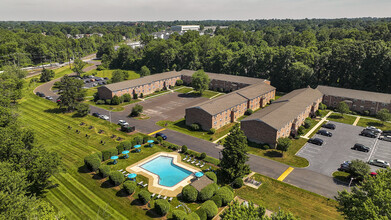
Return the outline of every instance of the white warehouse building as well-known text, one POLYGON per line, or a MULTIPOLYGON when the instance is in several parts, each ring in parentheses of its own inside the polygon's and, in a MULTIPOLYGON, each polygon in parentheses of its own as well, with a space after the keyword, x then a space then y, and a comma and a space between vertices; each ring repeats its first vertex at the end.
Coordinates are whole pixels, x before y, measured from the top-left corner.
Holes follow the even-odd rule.
POLYGON ((198 25, 178 25, 176 26, 171 26, 171 30, 174 31, 180 31, 178 32, 185 31, 189 31, 193 30, 198 31, 200 30, 200 26, 198 25))

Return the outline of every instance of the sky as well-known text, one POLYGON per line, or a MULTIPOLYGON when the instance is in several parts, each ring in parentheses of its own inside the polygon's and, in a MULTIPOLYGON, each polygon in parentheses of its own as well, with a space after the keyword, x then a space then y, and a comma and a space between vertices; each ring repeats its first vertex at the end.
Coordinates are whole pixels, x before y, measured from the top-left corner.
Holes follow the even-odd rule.
POLYGON ((150 21, 197 20, 237 20, 260 19, 281 19, 326 18, 346 18, 369 17, 391 17, 391 0, 0 0, 0 20, 5 21, 27 21, 31 20, 52 21, 150 21))

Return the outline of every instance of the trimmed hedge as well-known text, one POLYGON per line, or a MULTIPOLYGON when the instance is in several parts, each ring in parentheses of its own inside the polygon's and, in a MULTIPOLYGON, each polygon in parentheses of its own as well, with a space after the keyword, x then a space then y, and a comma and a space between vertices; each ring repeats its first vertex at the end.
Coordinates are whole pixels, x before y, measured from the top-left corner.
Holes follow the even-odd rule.
POLYGON ((118 154, 121 154, 123 150, 124 151, 125 150, 124 146, 120 144, 121 145, 119 145, 116 147, 118 154))
POLYGON ((101 177, 105 178, 109 176, 111 170, 109 166, 107 165, 101 165, 99 168, 99 173, 101 176, 101 177))
POLYGON ((111 171, 109 175, 109 178, 112 183, 116 186, 119 185, 124 182, 125 178, 124 176, 121 172, 117 171, 111 171))
POLYGON ((174 210, 172 213, 172 219, 175 220, 184 220, 187 215, 186 212, 185 212, 181 210, 174 210))
POLYGON ((147 142, 150 138, 148 136, 144 136, 146 137, 143 137, 143 144, 146 144, 147 142))
POLYGON ((161 199, 159 199, 155 201, 154 208, 156 212, 157 213, 161 216, 165 216, 168 212, 170 209, 170 204, 167 200, 161 199))
POLYGON ((205 173, 205 174, 208 178, 212 180, 216 183, 217 181, 217 177, 215 173, 210 171, 208 172, 205 173))
POLYGON ((143 143, 143 138, 138 136, 137 135, 134 139, 135 143, 138 145, 144 144, 143 143))
POLYGON ((198 199, 203 202, 204 201, 206 201, 212 198, 213 195, 215 194, 216 190, 215 186, 212 185, 215 183, 213 183, 208 185, 202 189, 201 190, 198 195, 198 199))
MULTIPOLYGON (((200 218, 198 214, 194 212, 191 213, 186 216, 185 216, 184 220, 200 220, 200 218)), ((206 213, 205 216, 206 218, 206 213)))
POLYGON ((101 160, 95 155, 88 155, 90 156, 86 156, 84 159, 85 166, 91 171, 95 171, 99 168, 101 164, 101 160))
POLYGON ((190 125, 191 130, 196 131, 200 130, 200 126, 197 124, 195 123, 190 125))
POLYGON ((201 153, 199 158, 200 160, 204 160, 206 157, 207 156, 206 153, 202 152, 204 153, 201 153))
POLYGON ((243 179, 239 177, 237 178, 233 181, 232 186, 235 188, 241 188, 243 185, 243 179))
POLYGON ((151 195, 148 191, 144 190, 141 190, 138 194, 138 199, 142 204, 146 204, 150 201, 151 197, 151 195))
POLYGON ((100 151, 98 151, 90 155, 93 155, 100 159, 102 162, 102 152, 100 151))
POLYGON ((183 145, 181 149, 182 153, 186 153, 188 149, 189 148, 185 145, 183 145))
POLYGON ((218 209, 216 205, 212 200, 209 200, 205 202, 201 205, 201 209, 203 209, 206 214, 208 219, 212 219, 213 217, 217 215, 218 211, 218 209))
POLYGON ((196 189, 192 186, 190 185, 185 186, 182 190, 182 196, 185 201, 190 202, 195 202, 197 199, 198 193, 197 189, 196 189))
POLYGON ((129 195, 133 194, 137 186, 136 182, 134 181, 133 181, 128 180, 124 182, 123 187, 125 190, 129 195))
POLYGON ((222 200, 221 196, 217 195, 215 195, 210 199, 215 202, 215 203, 218 208, 221 207, 222 207, 222 200))
POLYGON ((207 215, 205 211, 206 210, 204 210, 201 208, 197 210, 194 212, 198 215, 200 220, 207 220, 207 215))
POLYGON ((130 150, 132 147, 132 143, 129 141, 124 141, 119 144, 122 145, 125 150, 130 150))
POLYGON ((225 186, 221 188, 216 192, 216 195, 219 195, 222 199, 222 205, 224 206, 228 204, 232 201, 234 197, 234 193, 233 192, 230 188, 230 187, 225 186))

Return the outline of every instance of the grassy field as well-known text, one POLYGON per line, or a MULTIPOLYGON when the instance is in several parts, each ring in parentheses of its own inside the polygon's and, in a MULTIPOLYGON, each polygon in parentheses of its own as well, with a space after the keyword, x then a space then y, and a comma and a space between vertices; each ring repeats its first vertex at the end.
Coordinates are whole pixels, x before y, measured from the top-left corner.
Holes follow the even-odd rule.
POLYGON ((84 101, 88 104, 96 106, 100 108, 102 108, 111 111, 115 112, 122 111, 124 110, 124 106, 126 106, 130 104, 139 102, 141 101, 137 99, 135 100, 133 99, 129 102, 125 102, 121 103, 118 105, 113 105, 99 104, 99 105, 94 102, 93 99, 89 98, 87 98, 87 101, 84 101))
POLYGON ((320 120, 310 119, 311 123, 311 126, 308 128, 304 129, 304 134, 302 135, 306 135, 319 121, 320 120))
POLYGON ((292 138, 292 144, 288 149, 288 151, 283 153, 283 154, 279 151, 275 149, 266 149, 268 150, 262 149, 259 145, 252 143, 250 143, 248 149, 248 153, 249 153, 274 160, 294 167, 306 167, 310 164, 309 163, 306 159, 295 155, 304 145, 307 141, 307 139, 301 138, 300 138, 296 140, 292 138))
MULTIPOLYGON (((112 76, 112 74, 115 70, 100 70, 93 69, 95 70, 91 70, 83 74, 84 75, 94 75, 98 77, 108 77, 110 80, 112 76)), ((128 72, 129 74, 128 80, 132 79, 136 79, 140 77, 140 75, 134 71, 130 70, 122 70, 128 72)))
POLYGON ((259 189, 255 189, 250 187, 243 187, 240 189, 236 190, 236 195, 246 200, 252 201, 257 204, 264 206, 265 208, 275 212, 281 208, 282 210, 291 212, 302 219, 343 219, 336 209, 337 202, 321 196, 285 183, 258 174, 256 174, 252 177, 258 181, 263 182, 259 189))
POLYGON ((352 116, 344 114, 343 116, 339 113, 334 112, 334 113, 331 114, 327 119, 331 121, 334 121, 347 124, 353 124, 356 119, 356 117, 354 116, 352 116))
POLYGON ((212 141, 217 139, 227 134, 230 130, 235 124, 236 123, 232 123, 228 124, 217 130, 216 130, 215 134, 210 134, 206 131, 194 131, 190 130, 188 126, 185 123, 185 119, 181 119, 177 121, 158 121, 156 124, 160 126, 168 128, 182 133, 202 139, 209 141, 212 141))
POLYGON ((182 93, 187 93, 191 91, 193 91, 193 89, 189 87, 185 87, 181 88, 175 91, 175 92, 182 93))
POLYGON ((387 122, 384 122, 376 120, 364 118, 360 118, 360 119, 357 124, 357 126, 365 127, 370 126, 374 126, 381 129, 382 130, 391 130, 391 123, 387 122))
POLYGON ((332 175, 334 178, 340 181, 347 182, 349 182, 350 179, 348 178, 350 175, 349 173, 341 171, 335 171, 332 175))

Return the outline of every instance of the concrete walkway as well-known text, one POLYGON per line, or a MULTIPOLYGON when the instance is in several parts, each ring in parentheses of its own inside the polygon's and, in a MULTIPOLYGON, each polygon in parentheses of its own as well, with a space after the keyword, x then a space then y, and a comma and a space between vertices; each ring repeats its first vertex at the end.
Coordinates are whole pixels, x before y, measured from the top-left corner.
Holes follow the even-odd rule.
POLYGON ((221 140, 228 136, 230 133, 227 133, 227 134, 219 138, 212 142, 215 143, 216 143, 221 140))
POLYGON ((307 139, 309 138, 309 134, 310 135, 320 126, 321 126, 322 123, 326 121, 327 117, 333 113, 333 111, 330 111, 327 115, 320 120, 317 125, 316 125, 308 132, 307 133, 305 136, 301 136, 304 138, 307 139))
POLYGON ((353 126, 356 126, 361 117, 359 116, 357 116, 355 122, 354 120, 353 126))

